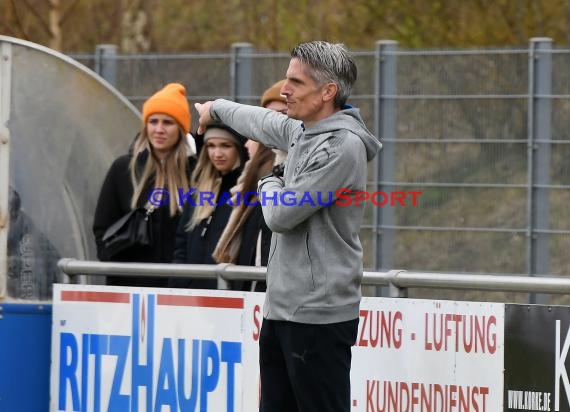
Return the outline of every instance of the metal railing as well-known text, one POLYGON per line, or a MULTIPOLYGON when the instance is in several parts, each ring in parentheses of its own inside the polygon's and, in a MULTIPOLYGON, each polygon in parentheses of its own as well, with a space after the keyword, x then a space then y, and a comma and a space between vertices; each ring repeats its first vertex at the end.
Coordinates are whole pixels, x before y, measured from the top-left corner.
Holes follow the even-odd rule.
MULTIPOLYGON (((565 69, 570 58, 570 50, 555 47, 550 38, 532 38, 527 46, 512 49, 416 50, 400 49, 397 42, 385 39, 375 42, 373 50, 354 52, 360 74, 349 102, 360 108, 365 121, 383 141, 384 147, 369 171, 368 189, 372 191, 422 190, 418 204, 368 208, 360 232, 364 250, 364 266, 373 270, 386 270, 396 267, 439 272, 464 272, 539 275, 565 273, 570 256, 564 252, 570 243, 570 232, 564 208, 570 183, 568 169, 563 160, 570 145, 567 134, 570 105, 570 77, 565 69), (435 260, 429 244, 437 244, 439 256, 435 260)), ((150 93, 171 78, 187 84, 191 103, 221 96, 256 105, 265 87, 284 75, 289 58, 288 54, 262 52, 249 43, 237 43, 226 53, 123 55, 108 47, 102 47, 93 66, 136 105, 140 106, 150 93)), ((83 58, 86 65, 92 60, 83 58)))
MULTIPOLYGON (((570 294, 570 277, 531 277, 520 275, 505 276, 499 275, 436 273, 410 272, 403 270, 392 270, 383 272, 364 271, 362 284, 368 285, 389 287, 391 297, 407 297, 407 289, 412 288, 427 288, 473 290, 501 292, 540 293, 551 294, 570 294)), ((129 263, 86 261, 68 258, 64 258, 58 262, 58 266, 70 279, 71 283, 75 283, 78 276, 82 275, 103 276, 112 275, 135 276, 174 277, 209 279, 218 279, 218 289, 229 289, 231 280, 265 280, 266 272, 266 267, 255 267, 226 264, 211 265, 189 264, 135 263, 129 263)))

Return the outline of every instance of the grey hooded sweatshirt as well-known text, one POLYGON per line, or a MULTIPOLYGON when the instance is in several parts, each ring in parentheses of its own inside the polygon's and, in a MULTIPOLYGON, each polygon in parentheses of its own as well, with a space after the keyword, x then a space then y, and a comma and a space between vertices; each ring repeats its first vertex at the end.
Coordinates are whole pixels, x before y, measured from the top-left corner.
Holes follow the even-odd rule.
POLYGON ((258 188, 264 217, 269 228, 273 231, 267 270, 267 289, 264 307, 264 318, 314 324, 326 324, 358 319, 361 296, 362 262, 362 247, 358 236, 364 209, 364 202, 355 203, 355 192, 366 190, 367 164, 381 148, 381 143, 368 131, 357 109, 351 108, 339 111, 304 130, 303 123, 272 110, 239 104, 220 99, 215 101, 211 109, 211 117, 229 125, 245 136, 258 140, 268 146, 288 152, 283 180, 275 177, 262 180, 258 188), (343 197, 338 197, 341 188, 343 197))

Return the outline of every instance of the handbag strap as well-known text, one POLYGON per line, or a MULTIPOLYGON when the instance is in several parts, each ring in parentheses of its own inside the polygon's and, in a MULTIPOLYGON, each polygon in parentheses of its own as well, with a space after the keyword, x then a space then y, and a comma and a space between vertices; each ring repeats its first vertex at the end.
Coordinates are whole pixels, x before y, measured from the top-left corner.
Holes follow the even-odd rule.
POLYGON ((154 212, 155 208, 155 206, 153 205, 148 205, 150 206, 145 209, 146 217, 146 218, 150 217, 150 215, 154 212))

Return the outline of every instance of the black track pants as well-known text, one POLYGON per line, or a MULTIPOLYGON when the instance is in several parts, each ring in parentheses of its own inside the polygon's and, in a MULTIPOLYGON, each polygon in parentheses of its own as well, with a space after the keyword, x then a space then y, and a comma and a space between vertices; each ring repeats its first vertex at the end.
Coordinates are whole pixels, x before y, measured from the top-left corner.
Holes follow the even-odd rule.
POLYGON ((347 412, 351 410, 350 387, 351 346, 357 341, 358 319, 332 324, 305 324, 264 319, 259 342, 260 348, 261 398, 260 412, 347 412))

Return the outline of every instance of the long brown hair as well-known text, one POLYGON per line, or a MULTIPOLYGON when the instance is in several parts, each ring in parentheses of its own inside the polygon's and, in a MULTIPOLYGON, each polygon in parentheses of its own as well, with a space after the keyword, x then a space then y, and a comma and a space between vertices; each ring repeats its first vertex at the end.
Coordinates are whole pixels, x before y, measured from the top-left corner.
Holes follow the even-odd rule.
POLYGON ((239 206, 235 206, 231 214, 228 222, 222 234, 212 255, 215 261, 219 263, 236 263, 241 246, 243 226, 254 208, 251 206, 256 201, 258 197, 256 189, 258 180, 264 175, 268 173, 272 168, 275 157, 275 153, 270 149, 260 143, 257 150, 251 159, 247 162, 241 175, 236 185, 232 190, 235 196, 241 196, 239 206), (242 198, 247 193, 247 198, 242 198))
MULTIPOLYGON (((249 163, 247 170, 244 171, 243 181, 241 191, 242 191, 242 195, 248 192, 256 192, 257 190, 257 184, 260 177, 270 172, 272 167, 263 166, 268 164, 271 165, 275 156, 274 152, 272 150, 261 143, 260 142, 258 148, 249 163)), ((251 199, 241 199, 246 200, 251 204, 254 200, 255 194, 253 193, 247 196, 251 199)), ((243 201, 240 207, 244 206, 243 201)))

